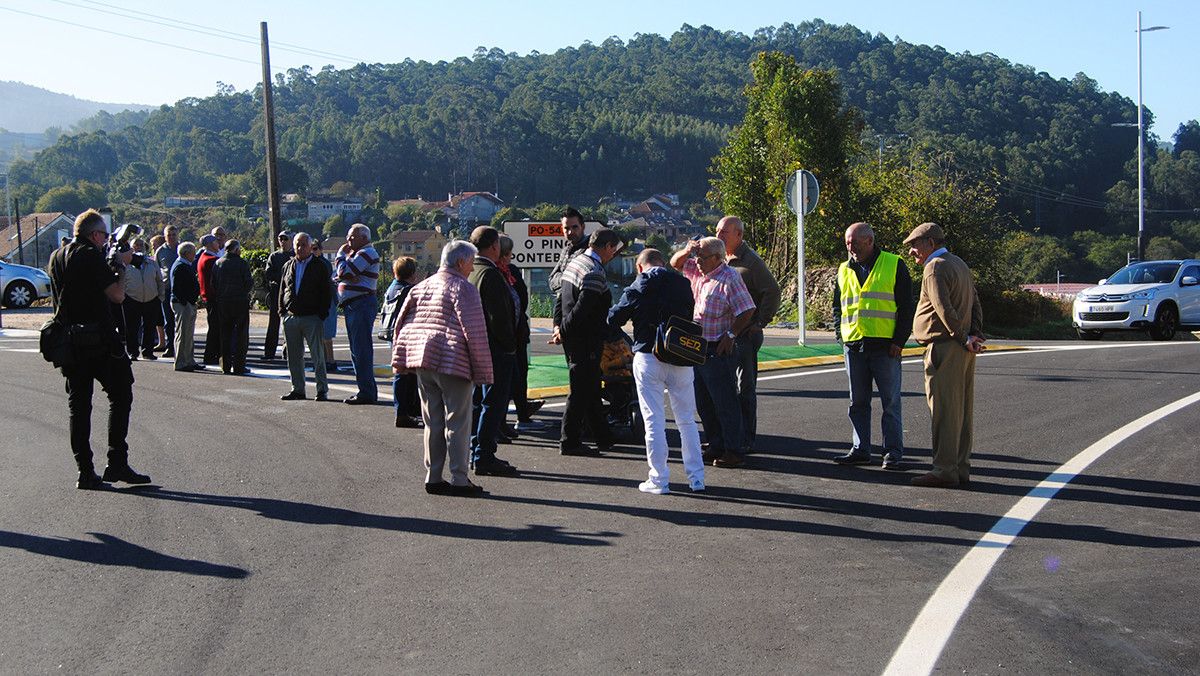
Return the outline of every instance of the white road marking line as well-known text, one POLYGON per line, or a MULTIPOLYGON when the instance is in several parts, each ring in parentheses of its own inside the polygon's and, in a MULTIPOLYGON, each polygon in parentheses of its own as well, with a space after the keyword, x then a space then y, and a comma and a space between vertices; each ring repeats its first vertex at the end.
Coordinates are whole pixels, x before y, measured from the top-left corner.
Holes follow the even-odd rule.
POLYGON ((934 668, 944 648, 977 591, 1001 556, 1021 532, 1063 487, 1111 449, 1158 421, 1200 400, 1200 392, 1196 392, 1134 420, 1097 441, 1059 467, 1018 501, 962 558, 937 588, 913 622, 905 637, 884 670, 885 675, 930 674, 934 668))
MULTIPOLYGON (((1015 356, 1050 352, 1107 349, 1130 347, 1162 347, 1182 345, 1196 345, 1200 343, 1174 342, 1127 342, 1122 344, 1046 346, 1031 347, 1026 349, 998 352, 984 352, 977 357, 992 357, 1015 356)), ((845 366, 812 370, 799 366, 796 370, 781 374, 758 377, 759 382, 788 378, 833 373, 845 373, 845 366)), ((920 364, 924 362, 922 358, 903 360, 902 364, 920 364)))

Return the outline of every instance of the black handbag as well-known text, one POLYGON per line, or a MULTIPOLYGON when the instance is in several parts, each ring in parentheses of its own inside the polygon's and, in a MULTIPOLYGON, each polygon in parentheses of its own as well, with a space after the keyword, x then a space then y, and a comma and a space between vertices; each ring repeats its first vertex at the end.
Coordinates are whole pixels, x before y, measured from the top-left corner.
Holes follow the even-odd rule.
POLYGON ((708 341, 703 338, 701 326, 695 322, 673 315, 658 326, 653 351, 655 357, 665 363, 678 366, 698 366, 705 364, 708 347, 708 341))
POLYGON ((74 364, 74 351, 70 338, 69 327, 61 322, 55 315, 40 327, 39 344, 39 350, 44 359, 56 367, 70 366, 74 364))
MULTIPOLYGON (((59 312, 63 306, 62 299, 58 297, 54 314, 39 328, 39 351, 45 360, 59 368, 69 367, 94 360, 119 349, 123 352, 123 346, 116 346, 116 334, 110 323, 106 322, 79 324, 69 324, 60 319, 59 312)), ((66 255, 51 259, 51 273, 55 289, 62 288, 61 280, 65 277, 66 255)))

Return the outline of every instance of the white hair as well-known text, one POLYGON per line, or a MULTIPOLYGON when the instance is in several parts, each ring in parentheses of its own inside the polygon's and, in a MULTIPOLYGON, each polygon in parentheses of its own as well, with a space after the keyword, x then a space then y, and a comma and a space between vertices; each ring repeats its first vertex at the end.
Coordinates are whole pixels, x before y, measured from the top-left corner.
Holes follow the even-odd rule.
POLYGON ((726 247, 724 242, 718 238, 714 237, 706 237, 700 240, 700 245, 706 254, 718 254, 723 261, 726 256, 726 247))
POLYGON ((187 258, 188 254, 194 254, 196 250, 196 245, 192 242, 186 241, 180 243, 177 247, 177 254, 181 257, 187 258))
POLYGON ((367 240, 371 240, 371 233, 369 227, 361 223, 356 223, 347 230, 349 236, 359 231, 367 240))
POLYGON ((471 260, 477 255, 478 251, 476 247, 467 240, 455 240, 446 244, 442 250, 440 266, 447 268, 455 268, 462 260, 471 260))

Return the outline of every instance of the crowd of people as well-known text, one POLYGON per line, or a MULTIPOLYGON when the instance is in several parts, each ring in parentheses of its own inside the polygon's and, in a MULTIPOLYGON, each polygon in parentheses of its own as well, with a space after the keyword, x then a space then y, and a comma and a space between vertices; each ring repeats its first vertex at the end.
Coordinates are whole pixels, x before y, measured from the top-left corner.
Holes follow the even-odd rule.
MULTIPOLYGON (((498 455, 500 445, 541 424, 531 417, 545 402, 528 398, 529 293, 512 259, 513 240, 488 225, 444 246, 438 271, 422 280, 413 259, 399 256, 392 264, 393 282, 384 294, 382 328, 375 330, 380 259, 366 225, 354 224, 331 265, 320 253, 320 242, 306 233, 282 233, 264 268, 270 314, 262 358, 275 360, 281 326, 290 385, 282 401, 306 400, 305 349, 313 366, 316 400, 326 401, 338 307, 343 313, 357 391, 345 404, 368 405, 378 403, 373 354, 376 337, 392 341, 392 389, 396 427, 423 429, 427 493, 470 497, 484 492, 469 476, 518 476, 521 470, 498 455), (507 422, 510 402, 518 415, 515 427, 507 422)), ((670 401, 690 491, 705 491, 705 467, 740 468, 754 451, 757 428, 756 379, 764 330, 780 309, 780 284, 745 240, 743 222, 733 215, 719 220, 714 237, 696 238, 672 255, 647 247, 636 258, 637 276, 614 304, 605 268, 624 246, 616 231, 602 227, 585 236, 583 215, 571 207, 562 213, 563 252, 549 279, 555 299, 550 344, 561 345, 568 368, 569 390, 559 432, 559 450, 563 456, 598 456, 612 449, 615 440, 604 413, 601 364, 607 343, 632 323, 632 374, 645 429, 648 476, 638 489, 651 494, 670 493, 665 403, 670 401), (681 364, 661 352, 665 329, 677 318, 695 326, 699 355, 695 364, 681 364)), ((135 239, 132 251, 105 258, 107 231, 99 213, 89 210, 75 221, 75 238, 50 260, 56 315, 69 324, 95 325, 110 341, 79 364, 63 368, 69 399, 72 447, 79 469, 78 488, 97 488, 112 480, 143 484, 150 479, 129 468, 126 442, 132 381, 131 361, 161 352, 183 373, 219 364, 224 374, 246 375, 252 274, 238 243, 218 228, 194 242, 180 242, 172 225, 146 243, 135 239), (98 380, 109 395, 109 467, 101 477, 94 472, 89 438, 92 386, 98 380), (201 364, 193 344, 198 302, 203 301, 209 325, 201 364)), ((984 349, 980 304, 967 265, 945 248, 945 235, 937 224, 922 223, 905 239, 909 255, 924 271, 915 303, 908 269, 899 255, 879 250, 869 223, 854 223, 844 233, 848 259, 838 269, 833 297, 836 336, 842 347, 849 388, 852 446, 834 461, 848 466, 872 463, 871 402, 877 389, 883 409, 881 466, 888 470, 905 469, 899 362, 910 335, 925 348, 925 386, 933 433, 933 470, 911 480, 916 486, 951 487, 969 483, 975 355, 984 349)))

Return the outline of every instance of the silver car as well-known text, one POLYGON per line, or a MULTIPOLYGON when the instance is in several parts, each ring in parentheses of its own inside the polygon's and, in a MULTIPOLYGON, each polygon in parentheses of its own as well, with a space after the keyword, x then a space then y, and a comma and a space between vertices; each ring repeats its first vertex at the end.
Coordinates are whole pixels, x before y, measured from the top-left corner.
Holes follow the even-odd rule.
POLYGON ((44 271, 38 268, 0 261, 0 288, 3 292, 2 300, 5 307, 12 308, 24 308, 30 306, 34 300, 51 297, 51 283, 49 275, 44 271))
POLYGON ((1146 331, 1154 340, 1171 340, 1181 326, 1200 326, 1200 259, 1139 262, 1126 266, 1096 286, 1085 289, 1076 296, 1073 306, 1073 324, 1082 339, 1099 339, 1105 331, 1146 331))

